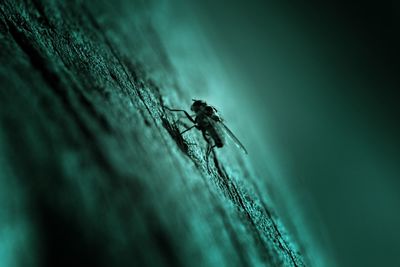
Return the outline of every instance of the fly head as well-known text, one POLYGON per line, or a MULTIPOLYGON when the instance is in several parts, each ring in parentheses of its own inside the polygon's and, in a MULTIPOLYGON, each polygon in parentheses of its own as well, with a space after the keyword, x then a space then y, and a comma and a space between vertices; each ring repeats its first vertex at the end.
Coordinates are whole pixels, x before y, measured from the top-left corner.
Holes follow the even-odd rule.
POLYGON ((201 100, 192 100, 194 101, 192 105, 191 106, 191 110, 196 113, 200 112, 203 109, 207 106, 206 102, 205 102, 201 100))

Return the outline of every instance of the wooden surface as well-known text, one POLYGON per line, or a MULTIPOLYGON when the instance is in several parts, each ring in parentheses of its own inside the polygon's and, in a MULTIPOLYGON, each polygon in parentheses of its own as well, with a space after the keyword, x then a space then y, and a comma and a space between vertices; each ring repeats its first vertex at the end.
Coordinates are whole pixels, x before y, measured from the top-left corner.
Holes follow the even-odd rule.
POLYGON ((292 239, 278 218, 268 197, 267 188, 263 187, 242 154, 226 155, 219 153, 212 154, 209 169, 204 159, 205 145, 199 133, 191 132, 182 137, 174 121, 177 115, 166 111, 162 104, 182 108, 182 103, 190 103, 191 91, 180 86, 171 58, 164 48, 162 39, 146 4, 132 1, 55 1, 37 0, 17 1, 3 0, 0 4, 0 176, 0 247, 4 266, 303 266, 308 260, 299 240, 292 239))

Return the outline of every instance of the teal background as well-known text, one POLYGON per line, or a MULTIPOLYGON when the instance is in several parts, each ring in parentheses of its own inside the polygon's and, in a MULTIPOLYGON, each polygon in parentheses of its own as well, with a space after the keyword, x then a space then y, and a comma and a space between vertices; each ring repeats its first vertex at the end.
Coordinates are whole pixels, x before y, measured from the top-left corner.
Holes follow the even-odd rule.
POLYGON ((299 233, 307 233, 316 258, 320 257, 321 267, 330 264, 340 266, 400 266, 399 247, 400 230, 399 157, 398 99, 395 92, 399 88, 398 61, 398 47, 396 17, 398 9, 393 2, 365 2, 311 1, 305 2, 275 1, 229 1, 195 1, 188 8, 187 15, 195 17, 221 65, 229 84, 224 90, 213 89, 205 98, 218 98, 227 111, 241 112, 239 118, 230 118, 234 125, 242 125, 235 129, 249 147, 250 155, 262 173, 269 173, 269 179, 277 186, 273 196, 288 220, 294 220, 299 233), (235 105, 230 98, 241 99, 235 105), (253 140, 263 140, 263 145, 253 140))

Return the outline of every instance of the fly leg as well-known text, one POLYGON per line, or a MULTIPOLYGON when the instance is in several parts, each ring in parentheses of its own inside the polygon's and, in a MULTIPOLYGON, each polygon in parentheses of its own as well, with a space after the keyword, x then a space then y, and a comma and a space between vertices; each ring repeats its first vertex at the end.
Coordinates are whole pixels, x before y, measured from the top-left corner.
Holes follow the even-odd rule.
MULTIPOLYGON (((178 122, 183 123, 179 121, 183 118, 187 118, 188 117, 184 114, 180 116, 178 116, 178 117, 174 122, 174 124, 177 124, 178 122)), ((192 115, 188 115, 191 117, 197 116, 194 114, 192 115)))
POLYGON ((171 109, 165 106, 164 106, 167 110, 175 112, 184 112, 184 114, 189 120, 195 124, 196 124, 195 120, 191 117, 195 115, 191 115, 184 110, 178 109, 171 109))
POLYGON ((206 165, 208 170, 209 168, 209 157, 210 153, 215 146, 211 144, 211 141, 209 137, 206 133, 205 131, 202 131, 203 136, 207 143, 206 158, 206 165))
POLYGON ((185 117, 191 121, 194 125, 190 126, 188 126, 185 124, 183 125, 187 128, 184 131, 180 132, 180 136, 181 135, 186 132, 196 127, 197 129, 197 125, 195 121, 192 117, 196 115, 195 114, 193 115, 188 114, 185 110, 177 109, 172 109, 168 107, 164 106, 167 110, 175 112, 182 112, 185 114, 181 116, 173 123, 176 124, 180 119, 185 117))
MULTIPOLYGON (((193 125, 189 127, 185 125, 186 127, 186 129, 184 131, 180 132, 181 135, 186 132, 192 129, 197 126, 196 122, 192 117, 196 115, 191 115, 186 112, 185 110, 177 109, 171 109, 167 107, 165 107, 167 110, 175 112, 184 112, 184 116, 191 121, 194 125, 193 125)), ((182 117, 179 117, 175 122, 175 124, 179 121, 182 117)))
MULTIPOLYGON (((174 121, 174 125, 175 125, 179 122, 184 125, 186 129, 179 133, 182 137, 182 134, 196 127, 197 129, 198 127, 195 121, 192 117, 196 116, 195 114, 191 115, 189 114, 184 110, 176 109, 172 109, 168 107, 164 106, 164 108, 170 111, 175 112, 181 112, 185 113, 178 117, 178 119, 174 121), (192 126, 188 126, 187 124, 180 121, 180 119, 185 118, 185 117, 190 120, 193 124, 192 126)), ((195 143, 186 143, 190 145, 195 145, 195 143)))
POLYGON ((195 125, 197 124, 193 125, 185 129, 184 131, 180 132, 181 135, 186 132, 192 129, 198 125, 195 125))
POLYGON ((209 146, 206 157, 207 157, 207 160, 209 156, 214 147, 216 147, 216 145, 212 145, 212 147, 210 144, 209 146))

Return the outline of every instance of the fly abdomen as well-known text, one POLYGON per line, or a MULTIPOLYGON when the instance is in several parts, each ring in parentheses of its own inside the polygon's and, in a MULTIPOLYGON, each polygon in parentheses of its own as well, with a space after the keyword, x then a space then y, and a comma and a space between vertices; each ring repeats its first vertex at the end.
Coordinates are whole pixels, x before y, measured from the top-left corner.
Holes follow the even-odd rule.
POLYGON ((216 136, 218 137, 214 139, 215 145, 219 148, 223 147, 223 142, 219 136, 216 136))
POLYGON ((219 148, 223 147, 224 143, 224 139, 223 141, 222 136, 215 128, 216 127, 209 127, 207 130, 209 134, 213 140, 215 145, 219 148))

